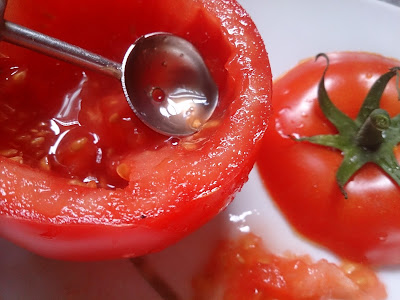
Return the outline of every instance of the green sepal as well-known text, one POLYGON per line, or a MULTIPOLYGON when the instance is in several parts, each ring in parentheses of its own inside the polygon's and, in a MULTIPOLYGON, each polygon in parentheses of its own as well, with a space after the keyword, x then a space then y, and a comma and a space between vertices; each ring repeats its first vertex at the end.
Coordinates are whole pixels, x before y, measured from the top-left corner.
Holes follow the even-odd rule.
POLYGON ((329 147, 336 148, 336 149, 344 151, 345 148, 347 144, 347 140, 342 136, 338 134, 334 135, 324 134, 323 135, 319 135, 308 137, 303 137, 294 139, 297 141, 307 141, 311 143, 329 147))
POLYGON ((329 65, 329 59, 327 55, 323 53, 321 53, 316 56, 316 60, 322 56, 327 60, 327 64, 320 81, 318 87, 318 99, 320 107, 323 112, 325 116, 336 128, 340 133, 344 133, 351 128, 357 129, 354 126, 354 121, 337 108, 330 99, 325 87, 325 75, 328 69, 329 65))
MULTIPOLYGON (((400 67, 395 67, 390 69, 390 71, 384 74, 379 78, 375 82, 368 93, 363 103, 356 119, 356 124, 360 124, 364 123, 367 118, 371 113, 374 110, 380 107, 380 101, 385 88, 391 78, 397 74, 398 79, 398 72, 400 69, 400 67)), ((399 92, 399 98, 400 96, 400 90, 399 92)))
POLYGON ((380 109, 380 100, 385 89, 389 81, 396 75, 396 86, 400 100, 399 73, 400 67, 393 67, 389 71, 378 78, 371 88, 366 97, 355 120, 353 120, 337 108, 330 99, 325 87, 325 76, 329 66, 329 59, 326 54, 321 53, 316 56, 316 60, 320 57, 324 57, 327 62, 318 86, 318 101, 321 109, 325 116, 335 127, 338 131, 338 134, 319 135, 308 137, 302 137, 294 139, 297 141, 306 141, 315 144, 330 147, 340 150, 343 156, 343 160, 336 173, 336 180, 343 195, 347 200, 347 193, 344 187, 354 174, 367 163, 373 163, 379 166, 400 186, 400 167, 394 155, 393 150, 396 145, 400 142, 400 114, 391 119, 388 113, 384 110, 380 109))

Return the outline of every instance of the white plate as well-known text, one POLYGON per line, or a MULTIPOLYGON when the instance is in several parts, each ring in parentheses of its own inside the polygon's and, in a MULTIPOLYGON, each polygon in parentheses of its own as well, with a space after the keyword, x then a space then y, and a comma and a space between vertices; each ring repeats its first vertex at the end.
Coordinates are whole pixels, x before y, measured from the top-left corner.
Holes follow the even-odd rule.
MULTIPOLYGON (((317 53, 341 50, 358 50, 375 52, 400 59, 400 8, 374 0, 239 0, 255 21, 265 41, 270 57, 273 73, 275 77, 296 65, 299 60, 313 56, 317 53)), ((251 231, 263 237, 270 249, 278 253, 287 250, 300 254, 309 253, 316 259, 324 257, 331 261, 337 261, 333 255, 302 240, 293 232, 269 198, 261 183, 255 168, 248 182, 228 209, 195 233, 173 246, 159 253, 147 257, 153 267, 177 292, 184 299, 191 299, 191 276, 201 268, 216 240, 223 236, 234 235, 239 231, 251 231)), ((0 239, 0 299, 32 299, 47 299, 65 298, 74 299, 151 299, 161 299, 139 275, 128 260, 92 263, 71 263, 54 261, 41 258, 0 239)), ((400 275, 400 267, 386 270, 379 270, 379 276, 386 285, 390 300, 400 299, 400 286, 395 282, 400 275)))
MULTIPOLYGON (((273 74, 275 78, 296 65, 302 59, 314 56, 318 53, 345 50, 355 50, 373 52, 400 59, 400 8, 386 3, 373 0, 278 0, 238 0, 252 16, 264 40, 269 54, 273 74)), ((252 172, 246 185, 226 211, 193 235, 174 246, 160 253, 151 256, 154 264, 185 300, 191 296, 190 283, 191 273, 201 267, 205 256, 210 249, 210 243, 203 242, 207 239, 212 241, 229 233, 233 235, 239 230, 249 230, 263 237, 269 249, 279 254, 286 250, 300 254, 310 254, 314 259, 326 258, 330 261, 338 261, 334 255, 303 240, 293 232, 269 198, 262 184, 256 168, 252 172)), ((379 276, 386 286, 389 300, 400 300, 400 286, 398 282, 400 266, 378 270, 379 276)))

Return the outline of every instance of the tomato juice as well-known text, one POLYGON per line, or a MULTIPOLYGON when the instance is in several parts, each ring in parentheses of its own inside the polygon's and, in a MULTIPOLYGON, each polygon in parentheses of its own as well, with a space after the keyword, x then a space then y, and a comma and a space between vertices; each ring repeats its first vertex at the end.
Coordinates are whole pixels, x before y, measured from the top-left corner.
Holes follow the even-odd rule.
POLYGON ((357 299, 386 299, 385 286, 381 283, 372 269, 361 264, 344 262, 339 266, 323 259, 315 262, 308 256, 296 256, 288 253, 282 256, 275 255, 267 250, 261 238, 250 233, 241 236, 236 240, 226 240, 221 242, 212 254, 204 270, 197 275, 194 280, 195 300, 211 299, 217 295, 219 299, 239 300, 244 299, 250 300, 255 299, 305 300, 334 299, 350 300, 357 299))
MULTIPOLYGON (((2 143, 0 152, 14 160, 34 167, 56 172, 72 179, 71 183, 113 188, 127 186, 127 167, 122 161, 127 155, 156 149, 177 140, 156 133, 146 128, 130 110, 125 100, 119 83, 112 79, 38 54, 2 43, 1 69, 2 95, 1 109, 2 119, 0 136, 2 143)), ((179 21, 168 9, 163 20, 159 18, 154 24, 148 24, 152 17, 151 5, 141 1, 130 9, 126 2, 120 1, 113 10, 122 12, 118 14, 107 14, 108 8, 91 2, 80 11, 71 5, 66 6, 61 2, 43 3, 42 9, 29 8, 32 13, 19 15, 14 8, 20 4, 15 0, 10 2, 7 12, 10 18, 31 28, 99 53, 116 61, 122 61, 125 49, 141 35, 150 32, 161 30, 161 24, 170 18, 174 18, 181 35, 190 34, 191 26, 180 28, 179 21), (138 20, 133 27, 127 21, 131 18, 138 20), (46 23, 35 21, 42 20, 44 14, 46 23), (98 18, 105 21, 98 25, 98 18), (68 25, 68 30, 62 30, 68 25)), ((223 94, 227 77, 223 64, 219 63, 227 60, 229 52, 223 38, 218 43, 216 35, 211 44, 208 40, 207 49, 211 45, 218 47, 218 51, 213 51, 213 57, 206 60, 223 94)), ((207 51, 201 47, 206 41, 205 36, 198 36, 198 41, 193 41, 202 52, 207 51)), ((208 27, 212 26, 205 21, 202 26, 208 27)), ((22 6, 30 5, 19 1, 22 6)))
MULTIPOLYGON (((86 49, 120 63, 126 50, 138 37, 151 32, 169 32, 187 39, 199 50, 219 90, 219 104, 213 117, 199 132, 189 137, 181 138, 159 135, 143 125, 130 110, 118 81, 4 42, 0 42, 0 155, 0 234, 20 245, 42 255, 58 258, 82 260, 134 256, 159 250, 178 240, 209 220, 228 205, 246 180, 255 160, 255 153, 268 121, 271 86, 271 75, 265 46, 251 19, 236 1, 195 1, 173 0, 129 1, 117 0, 112 3, 95 1, 39 1, 9 0, 5 19, 86 49)), ((155 100, 162 96, 154 94, 155 100)))

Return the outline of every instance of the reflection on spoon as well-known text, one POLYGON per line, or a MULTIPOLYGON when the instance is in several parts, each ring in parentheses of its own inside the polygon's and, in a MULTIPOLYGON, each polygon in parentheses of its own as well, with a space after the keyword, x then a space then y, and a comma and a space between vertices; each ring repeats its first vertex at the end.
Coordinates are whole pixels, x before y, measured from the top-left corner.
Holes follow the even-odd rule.
POLYGON ((121 64, 67 43, 21 26, 4 20, 4 12, 7 1, 0 0, 0 36, 4 41, 33 50, 58 59, 100 72, 106 75, 111 76, 121 81, 123 90, 129 105, 136 115, 148 126, 161 134, 181 136, 190 135, 198 131, 201 127, 212 115, 217 105, 218 99, 218 89, 198 50, 187 40, 171 34, 161 32, 148 34, 139 38, 129 47, 121 64))

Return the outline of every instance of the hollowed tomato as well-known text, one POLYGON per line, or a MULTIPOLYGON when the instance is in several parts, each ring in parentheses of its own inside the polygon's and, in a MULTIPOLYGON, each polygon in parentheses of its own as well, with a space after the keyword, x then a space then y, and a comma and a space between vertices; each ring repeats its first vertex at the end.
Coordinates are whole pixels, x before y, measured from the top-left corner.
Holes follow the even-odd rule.
POLYGON ((82 47, 116 61, 121 61, 126 50, 139 36, 152 32, 170 32, 187 39, 198 48, 218 86, 220 98, 216 113, 200 132, 185 138, 167 137, 154 132, 144 126, 132 113, 124 98, 120 85, 116 80, 1 42, 0 93, 0 235, 38 254, 59 259, 90 260, 140 255, 162 249, 198 228, 227 206, 246 180, 254 162, 258 143, 264 132, 269 112, 271 77, 267 54, 262 40, 249 16, 235 1, 140 0, 134 1, 117 0, 112 3, 94 0, 39 1, 9 0, 6 14, 6 19, 82 47))

